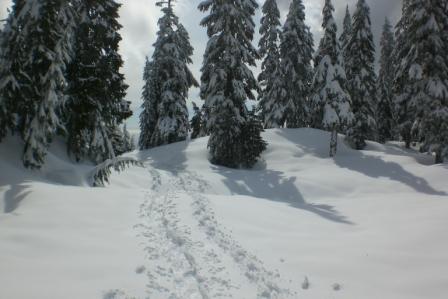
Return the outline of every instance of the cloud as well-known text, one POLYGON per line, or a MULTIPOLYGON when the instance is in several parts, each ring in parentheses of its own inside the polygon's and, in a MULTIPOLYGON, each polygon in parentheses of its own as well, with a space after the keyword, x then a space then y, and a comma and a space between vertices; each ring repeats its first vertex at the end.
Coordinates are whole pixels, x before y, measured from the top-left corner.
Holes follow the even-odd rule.
MULTIPOLYGON (((141 105, 141 89, 143 85, 142 76, 145 56, 152 56, 152 45, 155 41, 155 37, 157 29, 157 21, 161 14, 159 8, 155 6, 155 1, 141 0, 117 0, 123 5, 120 11, 120 21, 123 26, 121 33, 123 40, 120 46, 120 51, 125 62, 123 70, 126 76, 126 80, 129 85, 127 99, 131 101, 135 113, 127 127, 134 128, 138 127, 139 106, 141 105)), ((198 11, 197 7, 201 0, 177 0, 175 11, 190 34, 192 44, 195 49, 192 68, 194 74, 199 81, 200 77, 200 70, 202 63, 202 58, 208 38, 204 29, 198 24, 205 14, 198 11)), ((395 22, 401 14, 401 0, 366 0, 371 8, 372 29, 375 36, 375 41, 378 46, 383 23, 386 16, 395 22)), ((321 11, 325 0, 303 0, 306 8, 306 22, 310 27, 317 45, 322 34, 321 25, 321 11)), ((357 0, 332 0, 336 10, 335 15, 340 30, 345 11, 347 3, 353 15, 357 0)), ((284 21, 291 0, 277 0, 284 21)), ((10 0, 1 0, 0 5, 0 19, 6 17, 6 10, 10 5, 10 0)), ((190 100, 198 102, 199 96, 199 89, 191 89, 190 94, 190 100)), ((254 21, 259 24, 260 10, 258 10, 254 21)), ((264 1, 259 1, 260 7, 264 1)), ((256 39, 254 45, 258 44, 256 39)))

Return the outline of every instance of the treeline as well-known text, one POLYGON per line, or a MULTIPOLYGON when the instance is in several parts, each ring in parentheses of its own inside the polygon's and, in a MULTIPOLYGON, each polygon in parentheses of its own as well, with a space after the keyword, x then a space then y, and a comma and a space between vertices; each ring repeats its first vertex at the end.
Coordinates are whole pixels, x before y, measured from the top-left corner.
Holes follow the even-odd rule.
MULTIPOLYGON (((375 73, 375 46, 371 29, 370 10, 365 0, 358 0, 353 16, 347 7, 341 34, 337 33, 337 26, 333 16, 334 8, 330 0, 325 0, 322 21, 323 36, 315 52, 313 37, 305 21, 305 9, 302 0, 292 0, 284 25, 280 21, 280 13, 275 0, 266 0, 263 5, 258 50, 251 45, 255 28, 253 17, 258 5, 255 0, 246 0, 241 2, 208 0, 200 3, 199 10, 210 13, 200 23, 206 28, 209 39, 204 56, 201 80, 201 98, 205 101, 201 109, 194 103, 194 115, 191 121, 192 138, 210 135, 208 145, 213 163, 233 167, 252 166, 266 146, 259 133, 265 128, 295 128, 310 127, 331 131, 330 156, 335 156, 337 149, 337 133, 345 133, 347 142, 355 149, 361 150, 366 147, 366 140, 374 140, 383 143, 394 140, 403 140, 408 148, 413 144, 423 152, 435 154, 437 164, 448 158, 448 55, 448 39, 447 2, 442 0, 403 0, 403 14, 394 31, 389 20, 385 20, 381 42, 380 74, 375 73), (254 91, 258 94, 259 106, 253 111, 249 111, 244 102, 248 99, 255 99, 254 91), (256 80, 249 68, 262 59, 260 76, 256 80)), ((197 84, 189 72, 172 72, 173 67, 159 67, 164 60, 175 62, 173 53, 192 53, 191 46, 183 39, 174 37, 185 30, 180 24, 172 9, 172 1, 159 2, 165 14, 159 22, 160 29, 153 58, 147 62, 141 121, 140 149, 145 149, 158 145, 187 139, 187 113, 185 106, 188 88, 197 84), (166 94, 174 101, 174 95, 180 95, 176 104, 166 105, 166 94), (159 135, 175 136, 160 140, 159 135), (167 51, 161 55, 162 49, 183 49, 167 51), (166 32, 172 32, 172 38, 167 38, 166 32), (174 80, 184 84, 172 84, 174 80)), ((177 63, 177 69, 184 70, 191 61, 185 57, 177 63)))
POLYGON ((56 136, 62 136, 66 141, 68 153, 77 161, 89 160, 97 164, 116 157, 132 148, 132 140, 127 130, 119 126, 132 115, 129 102, 124 100, 128 86, 124 82, 124 76, 119 72, 123 62, 118 52, 118 48, 121 37, 118 31, 121 27, 117 20, 120 4, 112 0, 14 0, 5 25, 0 34, 0 141, 9 133, 19 135, 23 141, 23 164, 28 168, 38 169, 44 165, 46 154, 50 145, 56 136))
MULTIPOLYGON (((375 46, 371 29, 370 10, 365 0, 358 0, 352 18, 348 7, 340 34, 333 16, 334 10, 331 0, 324 0, 322 27, 323 35, 315 52, 313 36, 306 23, 305 8, 302 0, 292 0, 285 22, 281 24, 280 13, 275 0, 266 0, 263 5, 258 49, 252 45, 256 25, 253 18, 258 6, 255 0, 228 1, 208 0, 201 2, 198 9, 207 14, 200 24, 207 29, 208 38, 199 83, 189 69, 193 52, 188 33, 174 12, 174 0, 156 1, 162 11, 152 57, 147 59, 144 71, 143 103, 140 118, 140 150, 188 139, 190 129, 191 138, 210 135, 208 146, 212 163, 232 167, 252 167, 267 145, 260 135, 264 128, 316 128, 331 131, 330 156, 336 155, 338 133, 345 134, 348 143, 355 149, 365 149, 367 139, 382 142, 401 140, 409 147, 418 146, 421 151, 435 155, 437 164, 448 158, 448 42, 448 5, 446 0, 404 0, 401 18, 394 29, 386 18, 380 46, 381 55, 379 73, 375 72, 375 46), (190 122, 187 107, 188 89, 199 85, 203 107, 194 106, 194 114, 190 122), (261 73, 256 79, 250 68, 256 65, 256 60, 261 60, 261 73), (245 104, 248 99, 258 100, 258 106, 251 111, 245 104)), ((11 132, 19 134, 24 142, 24 165, 38 169, 44 162, 45 154, 53 138, 58 134, 66 138, 68 152, 78 160, 88 159, 98 163, 114 157, 126 148, 124 134, 118 128, 132 113, 124 99, 127 86, 119 70, 123 62, 117 51, 120 39, 118 17, 119 4, 111 0, 16 0, 0 37, 1 68, 0 73, 0 138, 11 132)))

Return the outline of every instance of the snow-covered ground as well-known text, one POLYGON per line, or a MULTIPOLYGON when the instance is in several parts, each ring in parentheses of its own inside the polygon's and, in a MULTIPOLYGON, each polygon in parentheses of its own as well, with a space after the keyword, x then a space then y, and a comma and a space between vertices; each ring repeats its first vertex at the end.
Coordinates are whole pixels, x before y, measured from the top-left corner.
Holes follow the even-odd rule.
POLYGON ((132 168, 120 174, 114 174, 111 185, 105 188, 88 188, 87 179, 92 165, 75 165, 68 160, 62 145, 54 144, 47 165, 40 173, 31 173, 18 166, 20 151, 16 140, 11 138, 0 145, 0 298, 11 299, 131 298, 172 299, 219 298, 251 299, 255 298, 372 299, 446 299, 448 291, 448 165, 431 165, 432 157, 405 150, 394 144, 384 146, 372 142, 366 151, 354 151, 346 147, 341 138, 338 155, 335 159, 328 158, 329 134, 316 130, 303 129, 299 130, 269 130, 263 136, 270 144, 261 161, 253 170, 232 170, 212 165, 207 161, 206 138, 128 154, 145 162, 145 168, 132 168))

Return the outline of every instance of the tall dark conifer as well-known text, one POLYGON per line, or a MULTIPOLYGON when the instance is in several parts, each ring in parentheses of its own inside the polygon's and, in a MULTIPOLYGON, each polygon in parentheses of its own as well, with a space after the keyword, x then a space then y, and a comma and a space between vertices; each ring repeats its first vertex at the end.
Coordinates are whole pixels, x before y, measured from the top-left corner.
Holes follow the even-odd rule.
POLYGON ((389 20, 386 18, 384 26, 380 45, 381 49, 380 68, 377 86, 377 99, 376 120, 378 131, 378 136, 379 142, 383 143, 394 138, 395 134, 395 124, 393 99, 393 95, 394 65, 393 52, 395 45, 395 40, 389 20))
POLYGON ((129 107, 129 103, 124 100, 128 86, 124 83, 124 75, 120 72, 123 62, 118 50, 121 37, 118 31, 122 28, 118 21, 118 11, 121 5, 113 0, 90 0, 76 2, 79 15, 75 44, 76 48, 74 60, 70 65, 68 73, 69 77, 69 86, 70 100, 66 110, 68 138, 68 150, 78 161, 87 158, 97 163, 114 158, 116 154, 112 140, 115 130, 124 120, 132 115, 129 107))
POLYGON ((13 0, 11 11, 7 18, 2 33, 0 44, 0 142, 8 131, 14 132, 16 130, 23 132, 24 117, 19 119, 18 112, 27 106, 23 104, 32 92, 30 82, 23 68, 24 62, 26 59, 26 53, 24 47, 26 34, 23 31, 24 24, 29 20, 30 9, 29 4, 26 0, 13 0), (20 124, 20 128, 16 127, 20 124))
POLYGON ((413 126, 416 119, 416 102, 411 99, 410 96, 411 91, 407 83, 406 69, 403 67, 402 63, 405 59, 412 45, 410 44, 408 36, 409 30, 409 23, 411 19, 411 12, 409 9, 410 0, 403 0, 402 9, 402 16, 396 26, 395 36, 396 42, 393 54, 394 64, 394 77, 393 86, 395 115, 397 123, 397 130, 405 144, 406 148, 410 148, 411 142, 416 139, 412 131, 413 126))
POLYGON ((443 162, 445 154, 448 150, 448 58, 446 54, 448 50, 448 43, 446 31, 448 30, 448 15, 446 9, 446 0, 412 0, 406 10, 407 24, 403 33, 407 40, 408 46, 404 47, 407 51, 401 57, 397 77, 402 83, 402 93, 398 95, 402 101, 415 109, 414 123, 419 139, 422 143, 423 149, 435 154, 437 163, 443 162))
POLYGON ((311 63, 313 58, 313 48, 314 44, 312 35, 309 28, 305 23, 305 9, 302 0, 293 0, 290 6, 288 15, 284 24, 281 39, 281 72, 285 86, 283 96, 280 101, 282 104, 287 128, 298 128, 307 126, 309 123, 309 108, 307 103, 313 74, 311 63))
POLYGON ((189 88, 198 85, 188 66, 192 62, 191 58, 193 51, 187 30, 179 21, 173 10, 173 0, 156 2, 162 8, 163 15, 159 20, 159 30, 157 34, 157 40, 154 45, 154 52, 151 61, 147 62, 144 73, 145 85, 143 91, 143 109, 140 119, 141 134, 139 145, 143 149, 184 140, 188 137, 189 123, 186 102, 189 88))
POLYGON ((276 100, 280 97, 276 94, 281 84, 282 79, 278 72, 280 61, 279 41, 280 35, 280 12, 278 8, 276 0, 266 0, 262 8, 263 17, 261 19, 261 26, 259 32, 261 36, 259 43, 259 53, 263 61, 261 67, 261 72, 258 79, 261 89, 258 98, 260 101, 261 115, 263 119, 266 128, 278 127, 279 124, 270 122, 270 114, 275 105, 276 100))
POLYGON ((352 101, 352 108, 355 118, 347 133, 348 140, 355 149, 363 149, 366 145, 366 139, 376 139, 376 124, 374 118, 374 112, 376 97, 376 75, 374 70, 375 54, 375 46, 373 40, 373 35, 371 30, 370 9, 365 0, 358 0, 356 10, 353 19, 353 27, 351 36, 346 48, 346 69, 348 81, 348 88, 352 101))
POLYGON ((350 13, 350 11, 348 5, 346 7, 346 11, 343 23, 343 30, 341 35, 339 39, 341 49, 344 60, 344 64, 345 66, 347 62, 346 59, 346 49, 349 42, 352 31, 352 19, 350 13))
POLYGON ((255 66, 255 61, 258 57, 258 53, 251 43, 253 38, 255 25, 252 18, 259 4, 254 0, 229 1, 213 0, 207 0, 200 3, 199 9, 204 12, 208 10, 209 14, 202 20, 201 25, 206 27, 209 38, 204 58, 201 81, 201 96, 205 101, 205 105, 209 112, 208 119, 208 127, 211 134, 208 145, 212 163, 229 167, 252 166, 265 147, 263 140, 259 138, 261 127, 253 126, 245 104, 246 99, 255 99, 253 92, 258 88, 257 82, 248 66, 255 66), (247 134, 252 134, 251 140, 247 138, 247 134))
POLYGON ((330 157, 335 156, 337 151, 338 132, 343 130, 349 125, 353 118, 351 110, 351 101, 346 88, 346 77, 337 37, 337 27, 333 15, 334 8, 330 0, 325 0, 325 4, 323 10, 323 21, 322 26, 324 33, 315 57, 315 73, 312 85, 311 107, 312 121, 313 127, 325 129, 331 132, 330 149, 330 157))

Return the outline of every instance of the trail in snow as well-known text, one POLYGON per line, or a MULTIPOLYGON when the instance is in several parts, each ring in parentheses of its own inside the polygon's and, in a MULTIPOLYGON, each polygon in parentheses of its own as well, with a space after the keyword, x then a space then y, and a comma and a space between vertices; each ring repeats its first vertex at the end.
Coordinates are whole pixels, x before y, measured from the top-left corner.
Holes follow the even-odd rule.
POLYGON ((288 289, 280 286, 281 279, 278 273, 267 270, 258 258, 243 248, 218 222, 208 199, 202 195, 208 188, 208 184, 197 174, 190 172, 182 172, 175 175, 150 168, 150 173, 153 179, 153 185, 141 210, 141 217, 145 220, 141 226, 142 234, 148 242, 146 248, 150 261, 155 264, 153 270, 148 273, 149 281, 148 287, 152 294, 159 294, 164 298, 176 299, 199 298, 232 298, 232 290, 250 285, 256 294, 251 298, 264 298, 268 299, 287 298, 293 295, 288 289), (195 222, 187 226, 188 220, 181 221, 177 208, 188 199, 188 205, 195 222), (232 282, 229 274, 232 270, 225 266, 223 259, 229 260, 235 265, 244 281, 232 282), (197 235, 202 232, 202 236, 197 235))
POLYGON ((232 288, 230 281, 220 275, 224 268, 218 256, 213 249, 201 242, 192 239, 190 228, 181 224, 175 204, 180 200, 178 191, 169 189, 161 193, 161 175, 152 170, 154 181, 153 189, 155 192, 148 192, 146 200, 141 209, 141 216, 144 220, 140 227, 147 243, 146 248, 149 260, 153 263, 151 269, 148 273, 149 281, 148 287, 154 295, 163 298, 177 299, 198 298, 206 299, 211 298, 229 298, 228 290, 232 288))

